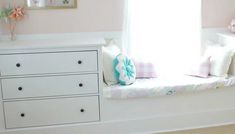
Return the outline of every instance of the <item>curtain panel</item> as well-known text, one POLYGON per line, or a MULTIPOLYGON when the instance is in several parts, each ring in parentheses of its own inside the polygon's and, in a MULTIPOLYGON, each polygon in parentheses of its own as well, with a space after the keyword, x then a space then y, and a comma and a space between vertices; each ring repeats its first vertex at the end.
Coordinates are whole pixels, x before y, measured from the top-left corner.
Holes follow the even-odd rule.
POLYGON ((196 56, 200 55, 201 41, 201 0, 126 0, 125 3, 124 19, 123 38, 123 44, 122 48, 124 52, 128 54, 133 58, 138 60, 149 61, 154 63, 159 73, 177 73, 182 72, 186 69, 184 67, 185 63, 190 61, 196 56))

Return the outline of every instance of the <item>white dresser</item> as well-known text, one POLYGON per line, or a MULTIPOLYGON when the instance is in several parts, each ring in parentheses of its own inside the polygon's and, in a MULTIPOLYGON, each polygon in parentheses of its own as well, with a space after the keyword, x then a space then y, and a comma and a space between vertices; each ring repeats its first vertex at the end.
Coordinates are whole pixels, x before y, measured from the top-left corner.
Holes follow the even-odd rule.
POLYGON ((0 133, 6 133, 22 129, 71 124, 76 124, 100 121, 100 105, 99 100, 102 78, 101 51, 101 47, 104 43, 104 39, 84 38, 76 39, 73 38, 69 39, 61 39, 21 40, 13 42, 0 42, 0 77, 1 83, 0 116, 1 120, 0 129, 0 133))

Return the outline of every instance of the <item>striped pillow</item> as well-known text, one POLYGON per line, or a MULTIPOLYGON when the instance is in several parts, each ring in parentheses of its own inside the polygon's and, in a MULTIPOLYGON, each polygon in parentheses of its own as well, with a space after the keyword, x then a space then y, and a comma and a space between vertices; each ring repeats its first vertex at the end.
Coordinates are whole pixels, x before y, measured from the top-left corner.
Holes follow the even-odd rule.
POLYGON ((206 56, 202 57, 196 60, 193 60, 194 64, 193 62, 190 66, 190 69, 188 73, 187 74, 187 75, 200 77, 203 78, 207 78, 209 76, 211 63, 210 62, 210 56, 206 56))
POLYGON ((155 69, 155 65, 154 64, 150 62, 146 62, 134 60, 134 62, 136 69, 136 78, 153 78, 157 77, 155 69))

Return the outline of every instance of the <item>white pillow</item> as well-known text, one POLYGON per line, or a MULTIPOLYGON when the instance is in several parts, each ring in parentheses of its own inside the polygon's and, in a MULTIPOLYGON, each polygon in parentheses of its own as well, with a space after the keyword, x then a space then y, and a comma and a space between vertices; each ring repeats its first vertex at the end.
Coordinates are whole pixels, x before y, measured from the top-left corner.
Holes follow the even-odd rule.
POLYGON ((111 45, 105 46, 104 46, 102 50, 103 50, 103 70, 104 80, 107 85, 111 85, 119 83, 118 82, 115 76, 114 67, 113 69, 114 64, 113 62, 116 57, 116 56, 120 54, 120 49, 115 45, 109 44, 111 45))
POLYGON ((230 64, 231 64, 232 57, 233 53, 232 49, 228 48, 229 47, 215 46, 207 46, 205 53, 205 56, 209 56, 211 57, 210 60, 211 67, 210 70, 210 75, 222 77, 227 77, 228 72, 230 64))

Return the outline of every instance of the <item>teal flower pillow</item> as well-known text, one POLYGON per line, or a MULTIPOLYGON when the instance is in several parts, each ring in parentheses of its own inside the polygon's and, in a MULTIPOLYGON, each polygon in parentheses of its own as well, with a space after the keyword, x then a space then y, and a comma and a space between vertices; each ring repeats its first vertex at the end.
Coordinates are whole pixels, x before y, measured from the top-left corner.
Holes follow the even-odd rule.
POLYGON ((135 66, 133 62, 128 56, 121 54, 119 54, 114 60, 114 69, 116 78, 121 85, 129 85, 135 82, 136 76, 136 70, 135 66))

